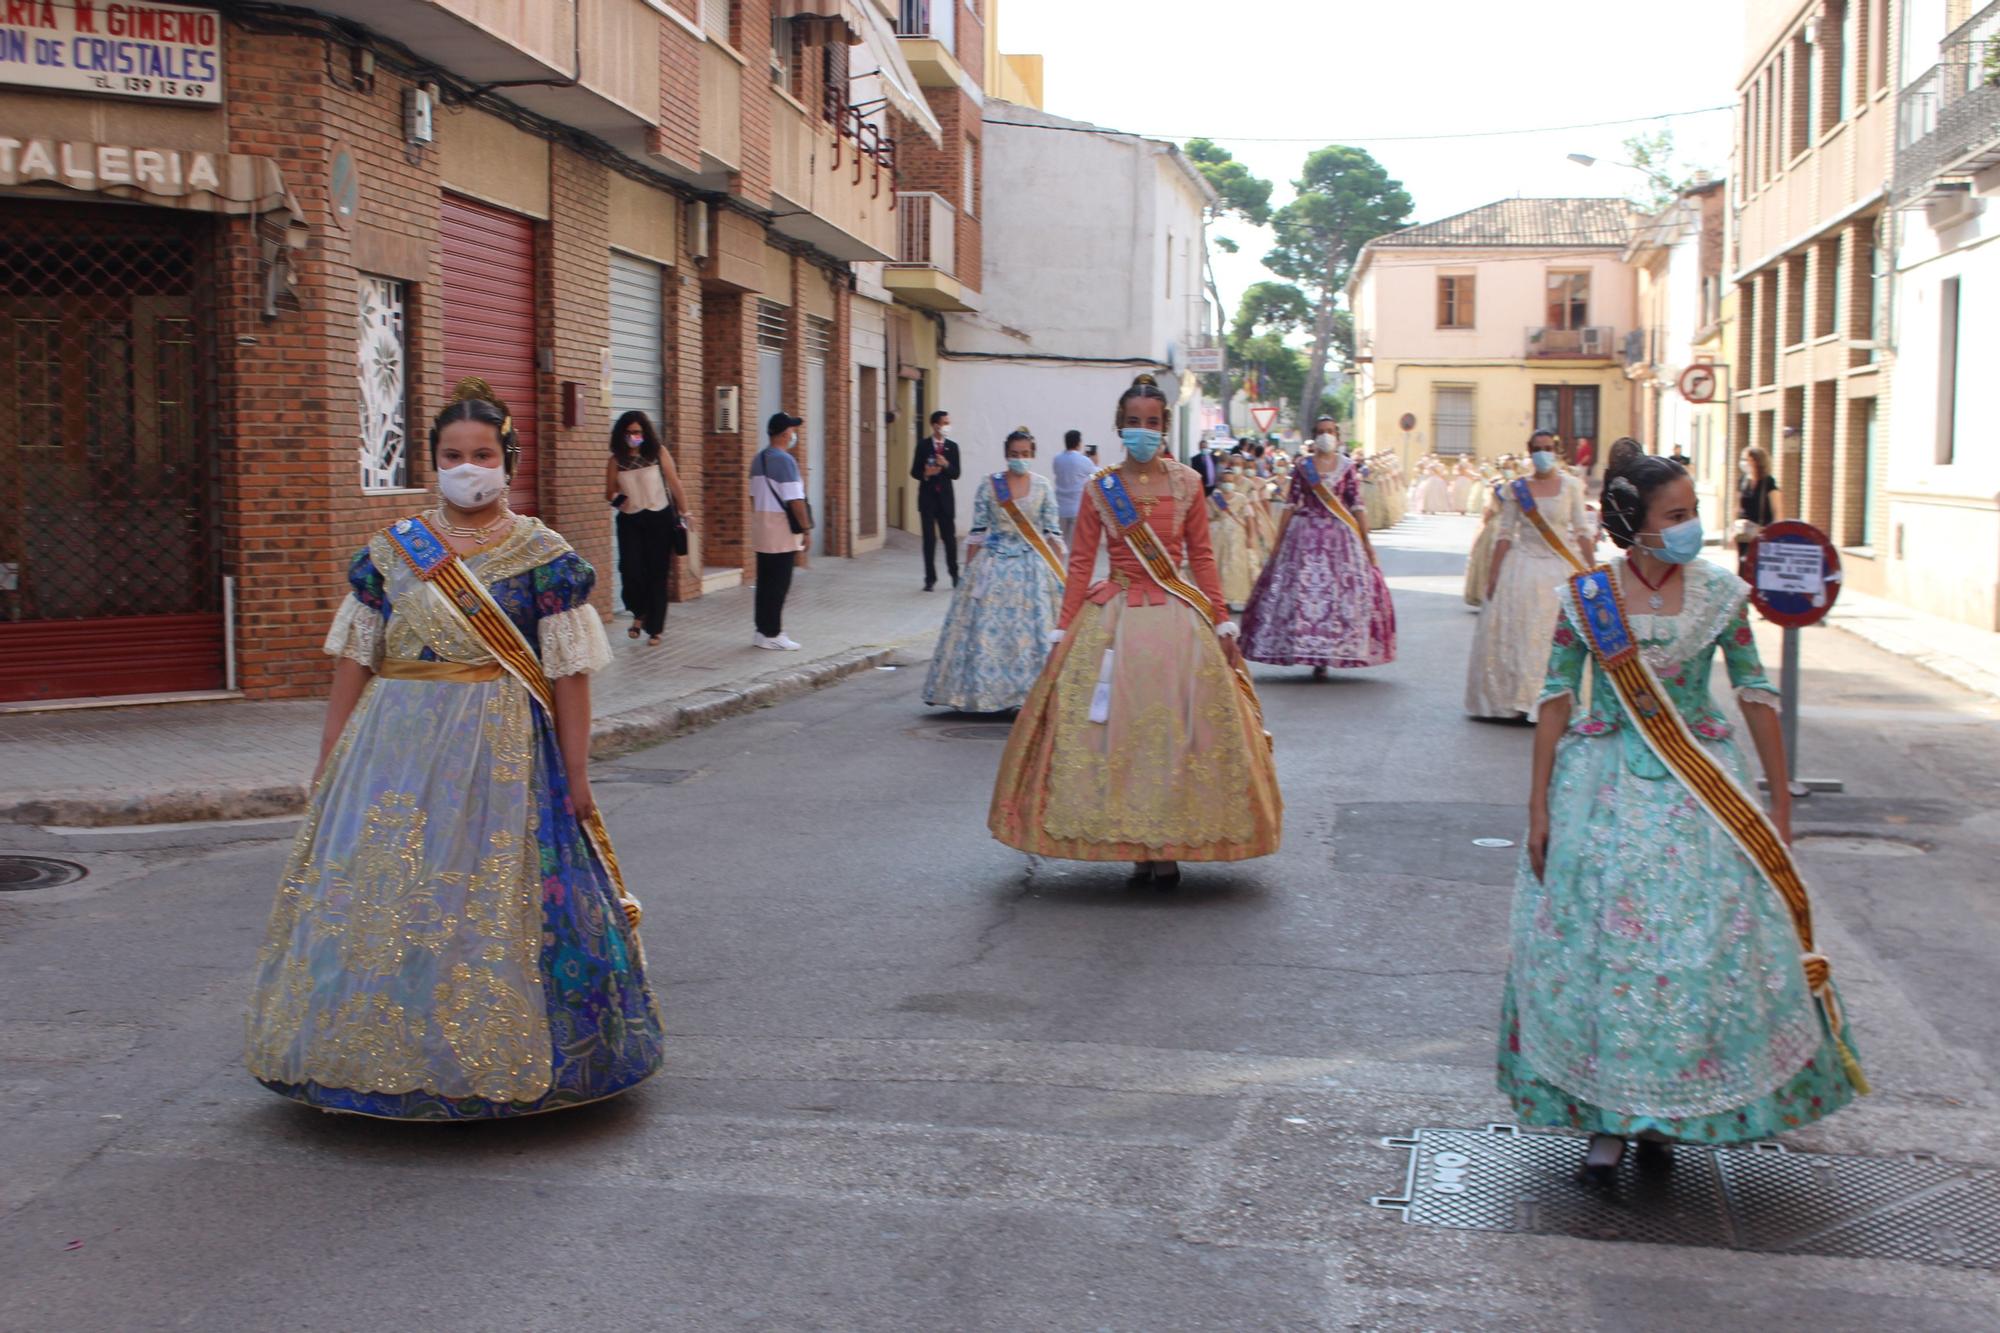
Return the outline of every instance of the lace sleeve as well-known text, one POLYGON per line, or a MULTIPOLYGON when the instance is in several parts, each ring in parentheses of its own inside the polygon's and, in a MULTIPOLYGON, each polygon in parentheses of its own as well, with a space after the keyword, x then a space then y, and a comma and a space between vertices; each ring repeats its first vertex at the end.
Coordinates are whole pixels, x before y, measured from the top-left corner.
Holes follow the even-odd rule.
POLYGON ((389 610, 385 581, 365 548, 351 562, 348 574, 350 592, 341 602, 323 644, 323 651, 330 656, 348 658, 373 669, 382 657, 384 632, 389 610))
POLYGON ((611 662, 611 652, 601 617, 593 607, 585 605, 568 611, 540 618, 537 626, 540 655, 545 674, 552 679, 601 670, 611 662))

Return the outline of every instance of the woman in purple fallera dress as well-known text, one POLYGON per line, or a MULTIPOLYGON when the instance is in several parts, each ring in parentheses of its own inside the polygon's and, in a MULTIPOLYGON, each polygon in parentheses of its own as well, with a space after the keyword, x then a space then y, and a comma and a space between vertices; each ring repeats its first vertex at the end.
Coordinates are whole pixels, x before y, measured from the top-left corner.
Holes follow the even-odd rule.
POLYGON ((1243 656, 1265 664, 1313 666, 1317 677, 1330 668, 1356 668, 1388 664, 1395 656, 1395 616, 1390 594, 1365 534, 1358 469, 1339 451, 1337 437, 1322 434, 1315 440, 1310 465, 1295 466, 1274 553, 1258 581, 1242 618, 1243 656), (1309 478, 1314 474, 1345 510, 1352 524, 1327 506, 1309 478))

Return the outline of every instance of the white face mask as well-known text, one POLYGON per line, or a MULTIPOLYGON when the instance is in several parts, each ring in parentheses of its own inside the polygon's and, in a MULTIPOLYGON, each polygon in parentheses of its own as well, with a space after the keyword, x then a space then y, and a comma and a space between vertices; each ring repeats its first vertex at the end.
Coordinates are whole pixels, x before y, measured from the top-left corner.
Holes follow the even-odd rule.
POLYGON ((509 489, 509 480, 504 468, 493 468, 467 463, 440 472, 437 479, 440 492, 449 503, 462 510, 481 509, 506 495, 509 489))

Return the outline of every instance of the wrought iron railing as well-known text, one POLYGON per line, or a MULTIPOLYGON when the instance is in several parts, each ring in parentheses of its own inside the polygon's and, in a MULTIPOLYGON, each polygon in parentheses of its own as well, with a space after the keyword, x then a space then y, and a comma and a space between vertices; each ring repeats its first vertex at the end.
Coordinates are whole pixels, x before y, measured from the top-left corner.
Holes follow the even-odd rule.
POLYGON ((2000 0, 1994 0, 1949 34, 1939 46, 1940 62, 1906 87, 1898 98, 1898 127, 1895 184, 1898 195, 1916 194, 1940 177, 1970 174, 2000 162, 2000 0))
POLYGON ((1525 332, 1525 358, 1612 359, 1617 352, 1613 329, 1608 326, 1586 326, 1574 328, 1562 328, 1551 326, 1529 326, 1525 332))

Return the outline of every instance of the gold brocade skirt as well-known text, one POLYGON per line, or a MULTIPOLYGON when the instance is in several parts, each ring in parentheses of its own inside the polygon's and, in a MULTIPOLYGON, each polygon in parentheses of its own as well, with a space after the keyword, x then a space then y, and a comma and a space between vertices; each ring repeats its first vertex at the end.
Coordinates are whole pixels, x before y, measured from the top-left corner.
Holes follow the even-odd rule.
POLYGON ((1283 806, 1271 751, 1251 706, 1237 688, 1215 633, 1183 602, 1132 606, 1121 596, 1101 605, 1088 602, 1079 612, 1016 719, 998 774, 988 824, 997 840, 1032 855, 1090 861, 1236 861, 1268 855, 1280 846, 1283 806), (1104 721, 1091 721, 1092 702, 1102 677, 1109 692, 1104 721))

